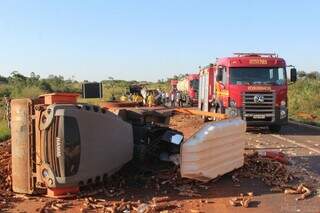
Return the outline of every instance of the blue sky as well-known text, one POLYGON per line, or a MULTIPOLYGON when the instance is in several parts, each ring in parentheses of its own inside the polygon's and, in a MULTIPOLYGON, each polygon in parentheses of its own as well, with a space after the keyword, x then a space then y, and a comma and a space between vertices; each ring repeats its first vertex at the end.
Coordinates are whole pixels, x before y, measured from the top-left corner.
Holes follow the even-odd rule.
POLYGON ((32 1, 0 0, 0 75, 8 76, 12 71, 16 70, 26 75, 34 72, 46 78, 49 74, 63 75, 67 78, 74 77, 79 80, 92 80, 99 81, 110 76, 118 79, 155 80, 169 77, 175 74, 183 73, 196 72, 199 65, 205 65, 214 61, 216 57, 228 56, 234 52, 256 51, 263 52, 275 52, 286 59, 288 64, 295 64, 297 68, 309 71, 320 70, 320 13, 318 12, 320 5, 318 1, 283 1, 270 0, 266 1, 246 0, 233 1, 229 0, 210 1, 166 0, 131 1, 57 0, 48 1, 44 0, 32 1))

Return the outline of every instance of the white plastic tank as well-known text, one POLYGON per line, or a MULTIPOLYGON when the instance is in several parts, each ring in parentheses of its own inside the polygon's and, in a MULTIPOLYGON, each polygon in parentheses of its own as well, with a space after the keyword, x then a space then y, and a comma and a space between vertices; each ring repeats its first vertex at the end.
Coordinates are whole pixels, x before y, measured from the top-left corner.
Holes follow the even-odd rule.
POLYGON ((189 139, 182 144, 181 149, 181 157, 180 161, 181 169, 181 176, 202 181, 208 181, 217 177, 225 174, 235 169, 243 166, 244 160, 244 154, 245 142, 244 137, 246 129, 246 122, 239 118, 231 119, 213 122, 208 123, 189 139))

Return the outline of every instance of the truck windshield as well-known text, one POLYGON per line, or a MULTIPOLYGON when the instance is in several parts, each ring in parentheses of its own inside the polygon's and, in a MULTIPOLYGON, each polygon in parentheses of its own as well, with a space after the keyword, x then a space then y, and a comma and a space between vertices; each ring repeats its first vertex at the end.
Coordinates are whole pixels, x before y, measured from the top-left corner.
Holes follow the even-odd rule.
POLYGON ((237 85, 248 84, 267 84, 278 85, 282 85, 286 83, 286 72, 285 68, 281 67, 270 68, 256 67, 245 67, 243 68, 230 68, 230 83, 233 84, 237 85))
POLYGON ((77 121, 74 117, 64 116, 64 145, 65 167, 65 176, 68 177, 76 174, 78 170, 80 163, 80 150, 81 152, 80 134, 79 129, 77 121))

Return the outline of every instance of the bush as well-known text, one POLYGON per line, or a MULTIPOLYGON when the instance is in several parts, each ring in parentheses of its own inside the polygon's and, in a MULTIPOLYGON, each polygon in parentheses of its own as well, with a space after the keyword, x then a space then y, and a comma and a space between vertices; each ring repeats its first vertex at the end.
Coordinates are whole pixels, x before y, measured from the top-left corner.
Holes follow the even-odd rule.
POLYGON ((22 89, 18 88, 13 89, 11 95, 12 98, 35 98, 44 93, 46 93, 38 87, 36 86, 29 86, 22 89))
POLYGON ((4 120, 0 120, 0 142, 6 140, 10 138, 10 130, 7 125, 7 122, 4 120))
POLYGON ((299 114, 306 113, 312 115, 315 119, 316 120, 320 121, 320 80, 310 79, 305 78, 307 79, 303 79, 299 80, 295 83, 289 86, 288 96, 289 100, 288 106, 290 115, 295 118, 299 117, 299 114))

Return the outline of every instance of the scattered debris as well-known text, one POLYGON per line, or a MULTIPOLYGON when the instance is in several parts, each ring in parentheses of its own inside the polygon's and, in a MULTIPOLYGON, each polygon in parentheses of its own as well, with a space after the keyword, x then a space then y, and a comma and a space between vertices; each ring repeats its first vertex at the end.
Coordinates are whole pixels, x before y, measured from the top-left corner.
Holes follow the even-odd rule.
POLYGON ((242 194, 241 193, 239 197, 236 197, 229 200, 229 204, 232 206, 241 206, 245 208, 251 207, 250 206, 250 204, 253 199, 253 194, 254 193, 250 192, 246 194, 248 195, 246 196, 245 196, 242 194))
POLYGON ((72 204, 73 203, 62 200, 53 200, 45 203, 43 207, 40 209, 40 213, 44 213, 49 212, 56 211, 60 212, 66 210, 68 208, 72 207, 72 204))
POLYGON ((289 182, 295 178, 289 171, 286 166, 279 162, 275 160, 261 156, 256 152, 254 153, 245 155, 245 162, 243 167, 236 171, 233 175, 233 180, 237 180, 241 177, 250 178, 256 178, 260 179, 269 186, 286 187, 289 182))
POLYGON ((296 189, 292 189, 290 188, 285 190, 284 193, 287 194, 303 194, 299 197, 295 199, 297 200, 303 200, 310 196, 312 193, 312 191, 308 188, 302 184, 300 184, 296 189))
POLYGON ((150 209, 150 208, 148 204, 143 203, 141 204, 135 209, 133 209, 137 211, 137 213, 145 213, 151 210, 150 209))
POLYGON ((258 151, 258 154, 264 157, 266 157, 277 161, 284 164, 289 164, 289 161, 287 157, 283 152, 279 151, 258 151))
POLYGON ((165 202, 169 200, 169 197, 167 196, 163 196, 165 197, 154 197, 152 200, 153 203, 165 202))
POLYGON ((193 185, 181 185, 183 186, 175 187, 173 188, 177 190, 178 191, 180 192, 178 194, 182 196, 191 197, 201 197, 201 195, 198 191, 197 189, 193 189, 192 186, 193 185))

